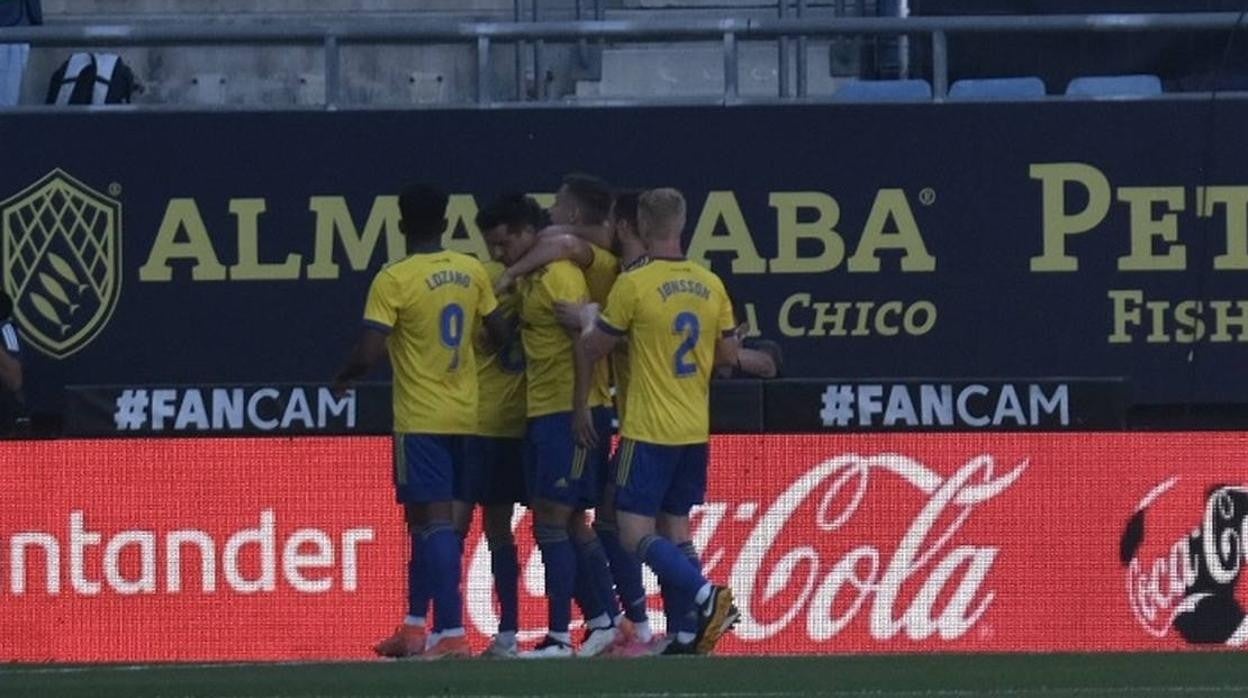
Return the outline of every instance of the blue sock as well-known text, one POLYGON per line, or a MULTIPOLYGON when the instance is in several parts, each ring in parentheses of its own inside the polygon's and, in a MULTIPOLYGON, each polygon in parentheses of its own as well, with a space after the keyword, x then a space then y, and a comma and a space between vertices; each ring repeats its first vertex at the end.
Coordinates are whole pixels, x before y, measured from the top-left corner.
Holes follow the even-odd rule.
MULTIPOLYGON (((665 593, 665 602, 670 622, 675 622, 677 631, 688 631, 688 611, 694 604, 693 598, 697 592, 706 582, 701 572, 671 540, 652 534, 643 538, 638 547, 638 557, 644 560, 656 574, 665 593)), ((696 630, 696 616, 694 616, 694 630, 696 630)), ((669 625, 669 632, 673 629, 669 625)))
POLYGON ((593 575, 590 563, 585 557, 579 543, 573 543, 576 565, 574 587, 574 599, 584 619, 588 621, 605 613, 605 609, 593 579, 593 575))
POLYGON ((514 543, 490 545, 492 574, 494 579, 495 593, 499 603, 500 613, 499 630, 503 632, 510 631, 514 632, 518 630, 518 594, 519 570, 517 550, 514 543))
MULTIPOLYGON (((684 609, 683 616, 677 617, 677 631, 696 632, 698 620, 696 604, 693 603, 693 596, 684 597, 684 609)), ((691 541, 686 541, 676 546, 680 551, 700 573, 702 569, 702 564, 696 548, 691 541)), ((682 604, 678 602, 677 607, 678 611, 682 604)))
POLYGON ((598 589, 598 598, 602 599, 603 611, 614 620, 620 613, 620 605, 618 600, 615 596, 615 579, 612 575, 612 565, 607 556, 607 548, 603 547, 603 542, 598 540, 598 535, 593 538, 578 544, 589 564, 589 571, 593 579, 594 587, 598 589))
POLYGON ((420 543, 421 537, 420 533, 413 532, 408 534, 410 539, 410 555, 407 568, 408 574, 408 615, 417 618, 423 618, 427 616, 430 599, 429 580, 425 573, 427 569, 421 563, 420 543))
POLYGON ((614 521, 596 520, 594 526, 610 564, 610 568, 617 592, 626 617, 632 622, 645 622, 648 618, 646 607, 647 603, 643 581, 641 563, 637 558, 624 549, 621 543, 616 525, 614 521))
POLYGON ((670 588, 666 586, 660 585, 660 594, 663 605, 666 631, 668 635, 674 635, 678 630, 678 617, 677 613, 681 611, 680 604, 676 599, 674 594, 670 588))
POLYGON ((456 531, 449 522, 432 522, 423 530, 421 548, 422 560, 428 569, 435 614, 434 632, 439 632, 462 628, 462 605, 460 590, 462 543, 456 531))
POLYGON ((577 564, 575 548, 568 536, 566 526, 539 524, 534 526, 534 535, 541 553, 545 572, 546 593, 548 598, 548 631, 552 633, 566 633, 571 619, 571 604, 575 582, 577 564))

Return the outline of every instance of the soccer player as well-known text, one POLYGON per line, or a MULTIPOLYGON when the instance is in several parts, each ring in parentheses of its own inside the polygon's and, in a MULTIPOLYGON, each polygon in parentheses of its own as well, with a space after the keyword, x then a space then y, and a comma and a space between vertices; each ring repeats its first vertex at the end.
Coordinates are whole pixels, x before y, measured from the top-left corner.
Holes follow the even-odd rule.
POLYGON ((457 474, 463 467, 463 437, 478 431, 478 388, 473 337, 483 317, 491 336, 504 337, 507 329, 485 268, 473 257, 442 249, 441 238, 446 226, 447 195, 426 185, 407 186, 399 195, 400 229, 407 238, 409 256, 382 269, 373 280, 364 311, 364 329, 351 354, 334 379, 334 392, 341 393, 388 355, 393 368, 394 443, 396 500, 403 505, 410 535, 409 616, 393 635, 374 647, 382 656, 421 656, 432 659, 470 655, 461 620, 462 608, 460 593, 462 542, 453 525, 452 501, 457 474), (425 605, 431 596, 435 613, 434 635, 426 648, 425 605))
MULTIPOLYGON (((499 632, 481 656, 493 658, 512 658, 518 655, 519 564, 511 523, 515 503, 526 502, 523 459, 526 412, 524 355, 519 333, 513 330, 501 347, 486 345, 478 347, 478 371, 479 401, 477 434, 467 440, 468 481, 465 487, 468 501, 480 505, 483 510, 483 528, 490 552, 495 591, 500 613, 499 632)), ((508 209, 505 199, 481 210, 476 219, 477 226, 487 237, 516 218, 518 211, 523 221, 528 206, 508 209)), ((518 320, 520 295, 506 290, 498 295, 501 310, 513 326, 518 320)), ((501 249, 491 247, 492 260, 485 265, 492 282, 504 272, 501 249)), ((471 518, 470 510, 460 523, 460 532, 465 534, 471 518)))
MULTIPOLYGON (((607 256, 605 245, 618 255, 623 269, 630 269, 645 262, 646 247, 637 234, 636 218, 638 190, 616 192, 605 227, 598 223, 566 223, 543 230, 534 246, 518 261, 510 266, 507 273, 513 278, 519 278, 542 266, 561 259, 572 261, 583 269, 588 279, 596 277, 601 295, 594 297, 595 284, 589 283, 595 304, 556 303, 556 314, 561 324, 579 333, 585 328, 594 328, 595 306, 604 303, 616 275, 610 266, 600 261, 607 256), (609 269, 610 280, 602 278, 609 269)), ((653 636, 649 624, 640 562, 620 544, 614 511, 614 461, 614 457, 599 483, 599 500, 592 525, 609 560, 611 573, 626 623, 617 618, 616 622, 622 633, 619 645, 611 650, 613 654, 638 655, 648 651, 653 636)), ((572 186, 561 186, 564 208, 560 210, 558 193, 555 217, 564 220, 595 221, 596 217, 580 209, 595 210, 594 188, 584 204, 576 203, 576 176, 568 176, 572 186)), ((626 406, 627 376, 627 344, 620 343, 610 356, 616 411, 622 420, 626 406)), ((610 448, 605 438, 595 448, 610 448)), ((505 288, 506 284, 496 284, 496 289, 505 288)))
POLYGON ((556 192, 554 204, 549 210, 551 224, 540 231, 537 243, 525 257, 510 266, 496 282, 496 291, 511 287, 517 279, 555 260, 562 259, 574 261, 590 276, 589 270, 596 264, 611 272, 586 281, 591 285, 591 294, 600 293, 604 301, 618 269, 616 239, 610 226, 609 216, 613 203, 611 191, 604 181, 592 175, 573 173, 565 176, 556 192))
MULTIPOLYGON (((530 504, 534 517, 534 534, 543 559, 548 600, 548 636, 524 657, 566 657, 574 655, 569 630, 573 594, 581 601, 591 632, 585 645, 609 647, 615 636, 611 617, 602 606, 602 597, 591 590, 576 595, 578 568, 595 561, 602 569, 588 578, 610 578, 605 556, 597 544, 597 557, 592 554, 597 539, 579 512, 593 505, 597 487, 590 451, 576 446, 572 431, 573 334, 557 322, 554 311, 555 302, 584 302, 590 293, 583 273, 569 261, 555 261, 520 279, 521 336, 525 352, 527 390, 526 472, 530 504)), ((506 211, 501 224, 486 231, 486 242, 498 250, 506 263, 513 264, 535 245, 542 211, 531 198, 513 194, 497 202, 498 211, 506 211)), ((593 396, 586 396, 591 409, 610 405, 605 379, 599 378, 593 396)), ((589 373, 606 373, 605 361, 588 369, 589 373)), ((609 429, 609 420, 600 428, 609 429)))
POLYGON ((573 420, 579 443, 593 443, 599 438, 588 409, 592 362, 606 356, 621 339, 628 337, 630 369, 627 409, 621 427, 622 437, 616 483, 617 517, 622 543, 653 569, 672 598, 697 607, 692 624, 684 614, 676 614, 676 635, 666 654, 708 653, 738 617, 729 588, 711 584, 681 545, 690 543, 688 517, 691 508, 705 499, 709 433, 709 382, 714 365, 735 365, 737 347, 731 303, 720 279, 704 267, 684 259, 680 239, 687 215, 683 195, 671 188, 646 191, 639 199, 638 218, 640 233, 649 250, 650 262, 619 276, 595 329, 578 340, 573 420), (656 519, 660 519, 670 538, 656 535, 656 519))

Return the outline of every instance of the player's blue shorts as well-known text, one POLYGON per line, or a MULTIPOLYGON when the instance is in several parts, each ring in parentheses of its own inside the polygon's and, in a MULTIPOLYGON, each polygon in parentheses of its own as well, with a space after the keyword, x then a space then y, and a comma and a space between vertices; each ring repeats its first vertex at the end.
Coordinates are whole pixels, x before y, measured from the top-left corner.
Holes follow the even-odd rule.
POLYGON ((526 492, 524 459, 525 443, 523 439, 479 436, 465 437, 464 451, 465 457, 465 467, 461 469, 463 481, 456 494, 456 499, 482 505, 523 503, 527 501, 526 492))
POLYGON ((532 499, 544 499, 580 509, 596 507, 601 491, 601 480, 606 476, 613 415, 610 407, 592 408, 592 415, 599 438, 599 445, 589 450, 577 446, 572 429, 572 415, 570 411, 541 416, 529 420, 525 448, 525 459, 528 493, 532 499))
POLYGON ((449 501, 456 498, 458 481, 457 472, 463 468, 464 456, 464 437, 459 435, 396 433, 394 437, 394 480, 397 502, 407 504, 449 501))
POLYGON ((660 511, 677 516, 687 515, 693 506, 704 502, 707 482, 708 443, 676 446, 659 445, 625 438, 620 441, 616 471, 616 508, 623 511, 653 517, 660 511))

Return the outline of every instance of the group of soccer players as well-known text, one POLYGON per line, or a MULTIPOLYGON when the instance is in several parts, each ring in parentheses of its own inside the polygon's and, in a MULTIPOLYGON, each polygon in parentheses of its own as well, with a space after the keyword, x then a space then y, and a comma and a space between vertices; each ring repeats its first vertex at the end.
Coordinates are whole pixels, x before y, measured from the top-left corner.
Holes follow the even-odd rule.
POLYGON ((490 263, 442 248, 447 196, 429 186, 409 186, 400 194, 401 231, 408 239, 409 256, 382 269, 372 283, 364 311, 365 330, 333 382, 340 392, 388 355, 393 368, 394 480, 410 533, 407 618, 374 648, 380 656, 437 658, 471 656, 462 623, 461 568, 463 541, 476 506, 481 506, 500 614, 499 631, 483 655, 491 657, 550 657, 709 653, 739 617, 730 590, 707 581, 690 536, 689 511, 704 499, 707 481, 710 377, 716 365, 738 365, 738 339, 731 304, 721 280, 701 265, 684 260, 680 237, 686 221, 685 200, 676 189, 613 192, 597 177, 565 176, 549 212, 524 194, 502 196, 482 209, 476 221, 490 249, 490 263), (529 507, 545 573, 548 634, 534 647, 522 652, 517 645, 520 569, 510 521, 517 502, 529 507), (659 639, 649 627, 641 563, 648 564, 660 580, 668 633, 659 639), (577 649, 569 632, 574 601, 587 629, 577 649), (616 416, 621 439, 610 453, 616 416))

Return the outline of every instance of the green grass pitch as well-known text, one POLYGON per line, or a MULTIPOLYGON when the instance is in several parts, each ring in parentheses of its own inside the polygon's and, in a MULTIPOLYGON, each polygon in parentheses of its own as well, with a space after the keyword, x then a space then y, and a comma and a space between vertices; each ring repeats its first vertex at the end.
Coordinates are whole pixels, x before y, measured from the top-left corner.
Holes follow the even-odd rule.
POLYGON ((835 696, 868 698, 1057 697, 1248 696, 1248 656, 1234 652, 1197 652, 1177 654, 906 655, 724 658, 660 658, 633 660, 470 661, 278 664, 162 665, 126 666, 0 665, 0 697, 215 697, 514 696, 642 696, 664 698, 835 696))

